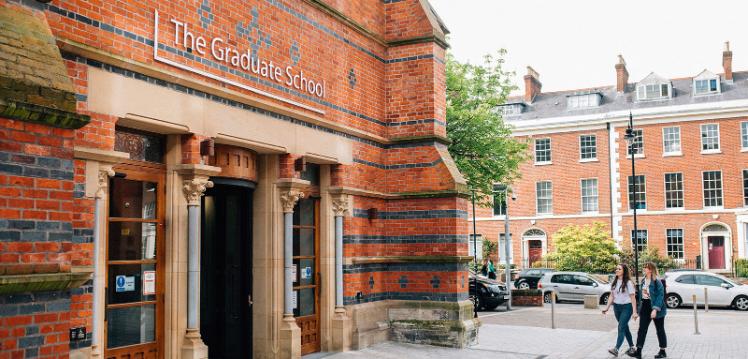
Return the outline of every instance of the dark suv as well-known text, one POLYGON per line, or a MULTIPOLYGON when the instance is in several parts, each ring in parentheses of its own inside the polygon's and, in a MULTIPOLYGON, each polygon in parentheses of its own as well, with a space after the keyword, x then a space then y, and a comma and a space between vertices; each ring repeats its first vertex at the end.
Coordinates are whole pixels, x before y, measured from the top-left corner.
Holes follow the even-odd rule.
POLYGON ((522 290, 533 289, 537 289, 537 285, 539 280, 545 273, 550 273, 555 271, 553 269, 545 268, 528 268, 522 270, 517 278, 514 283, 515 288, 522 290))
POLYGON ((476 280, 473 272, 470 270, 469 281, 469 294, 471 298, 474 298, 474 302, 478 310, 492 310, 504 303, 509 297, 509 293, 505 285, 501 282, 479 275, 477 278, 477 285, 478 289, 476 294, 475 284, 476 280))

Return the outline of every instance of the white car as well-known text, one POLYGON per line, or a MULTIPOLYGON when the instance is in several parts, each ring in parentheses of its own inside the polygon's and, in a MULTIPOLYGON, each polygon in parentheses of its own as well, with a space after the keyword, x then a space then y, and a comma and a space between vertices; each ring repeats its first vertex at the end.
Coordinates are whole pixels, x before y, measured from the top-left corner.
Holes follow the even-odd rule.
POLYGON ((538 289, 543 290, 544 300, 545 303, 551 303, 551 292, 555 292, 557 301, 570 301, 583 302, 585 295, 596 295, 600 300, 600 304, 606 304, 610 293, 610 284, 604 283, 598 279, 584 272, 551 272, 543 274, 538 284, 538 289))
POLYGON ((707 288, 708 301, 710 306, 734 307, 738 310, 744 311, 748 311, 748 285, 743 285, 718 274, 700 271, 677 271, 666 273, 667 292, 665 303, 668 308, 676 308, 682 305, 694 305, 693 295, 696 295, 696 305, 704 305, 705 297, 704 288, 707 288))

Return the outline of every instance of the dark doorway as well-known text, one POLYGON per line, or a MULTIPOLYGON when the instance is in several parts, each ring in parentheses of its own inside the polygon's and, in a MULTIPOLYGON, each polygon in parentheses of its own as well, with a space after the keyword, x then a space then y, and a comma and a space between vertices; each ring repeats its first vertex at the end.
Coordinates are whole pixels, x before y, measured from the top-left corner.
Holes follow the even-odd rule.
POLYGON ((252 261, 252 212, 252 195, 254 186, 251 182, 225 179, 212 179, 215 186, 207 191, 202 200, 202 209, 201 272, 200 276, 201 286, 200 330, 203 341, 209 348, 209 357, 218 359, 249 358, 252 352, 252 279, 251 275, 252 261))
POLYGON ((725 269, 725 254, 724 250, 725 245, 724 243, 725 241, 723 236, 708 236, 708 247, 709 265, 709 269, 725 269))

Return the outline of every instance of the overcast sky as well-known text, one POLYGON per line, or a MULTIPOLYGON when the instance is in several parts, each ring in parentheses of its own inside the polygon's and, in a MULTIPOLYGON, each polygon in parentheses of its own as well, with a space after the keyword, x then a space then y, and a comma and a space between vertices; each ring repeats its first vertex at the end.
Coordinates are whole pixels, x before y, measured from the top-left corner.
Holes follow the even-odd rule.
POLYGON ((544 92, 615 84, 615 65, 618 53, 624 56, 630 76, 629 82, 639 81, 652 71, 666 78, 693 77, 706 68, 716 73, 723 73, 721 61, 724 42, 729 40, 733 55, 733 71, 748 70, 748 2, 741 0, 730 1, 724 0, 630 0, 620 1, 594 0, 429 0, 450 31, 450 51, 459 61, 481 62, 484 54, 503 48, 507 50, 506 69, 516 71, 515 84, 523 91, 523 77, 529 64, 539 72, 544 92))

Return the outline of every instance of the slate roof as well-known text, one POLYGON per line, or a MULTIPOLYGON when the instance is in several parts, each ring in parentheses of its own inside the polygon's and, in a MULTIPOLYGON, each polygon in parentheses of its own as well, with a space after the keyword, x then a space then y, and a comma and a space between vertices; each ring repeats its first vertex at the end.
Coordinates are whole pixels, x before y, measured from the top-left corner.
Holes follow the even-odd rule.
POLYGON ((743 99, 748 99, 748 71, 733 72, 733 83, 727 83, 722 76, 721 93, 716 94, 693 96, 693 78, 672 79, 673 97, 669 99, 646 101, 636 101, 636 83, 627 84, 626 92, 622 94, 616 92, 615 86, 610 86, 544 93, 537 94, 532 103, 525 103, 522 96, 511 97, 507 99, 506 104, 523 103, 525 106, 521 114, 505 117, 512 122, 526 120, 607 113, 614 111, 707 103, 743 99), (586 93, 599 93, 603 96, 599 107, 567 109, 567 96, 586 93))

